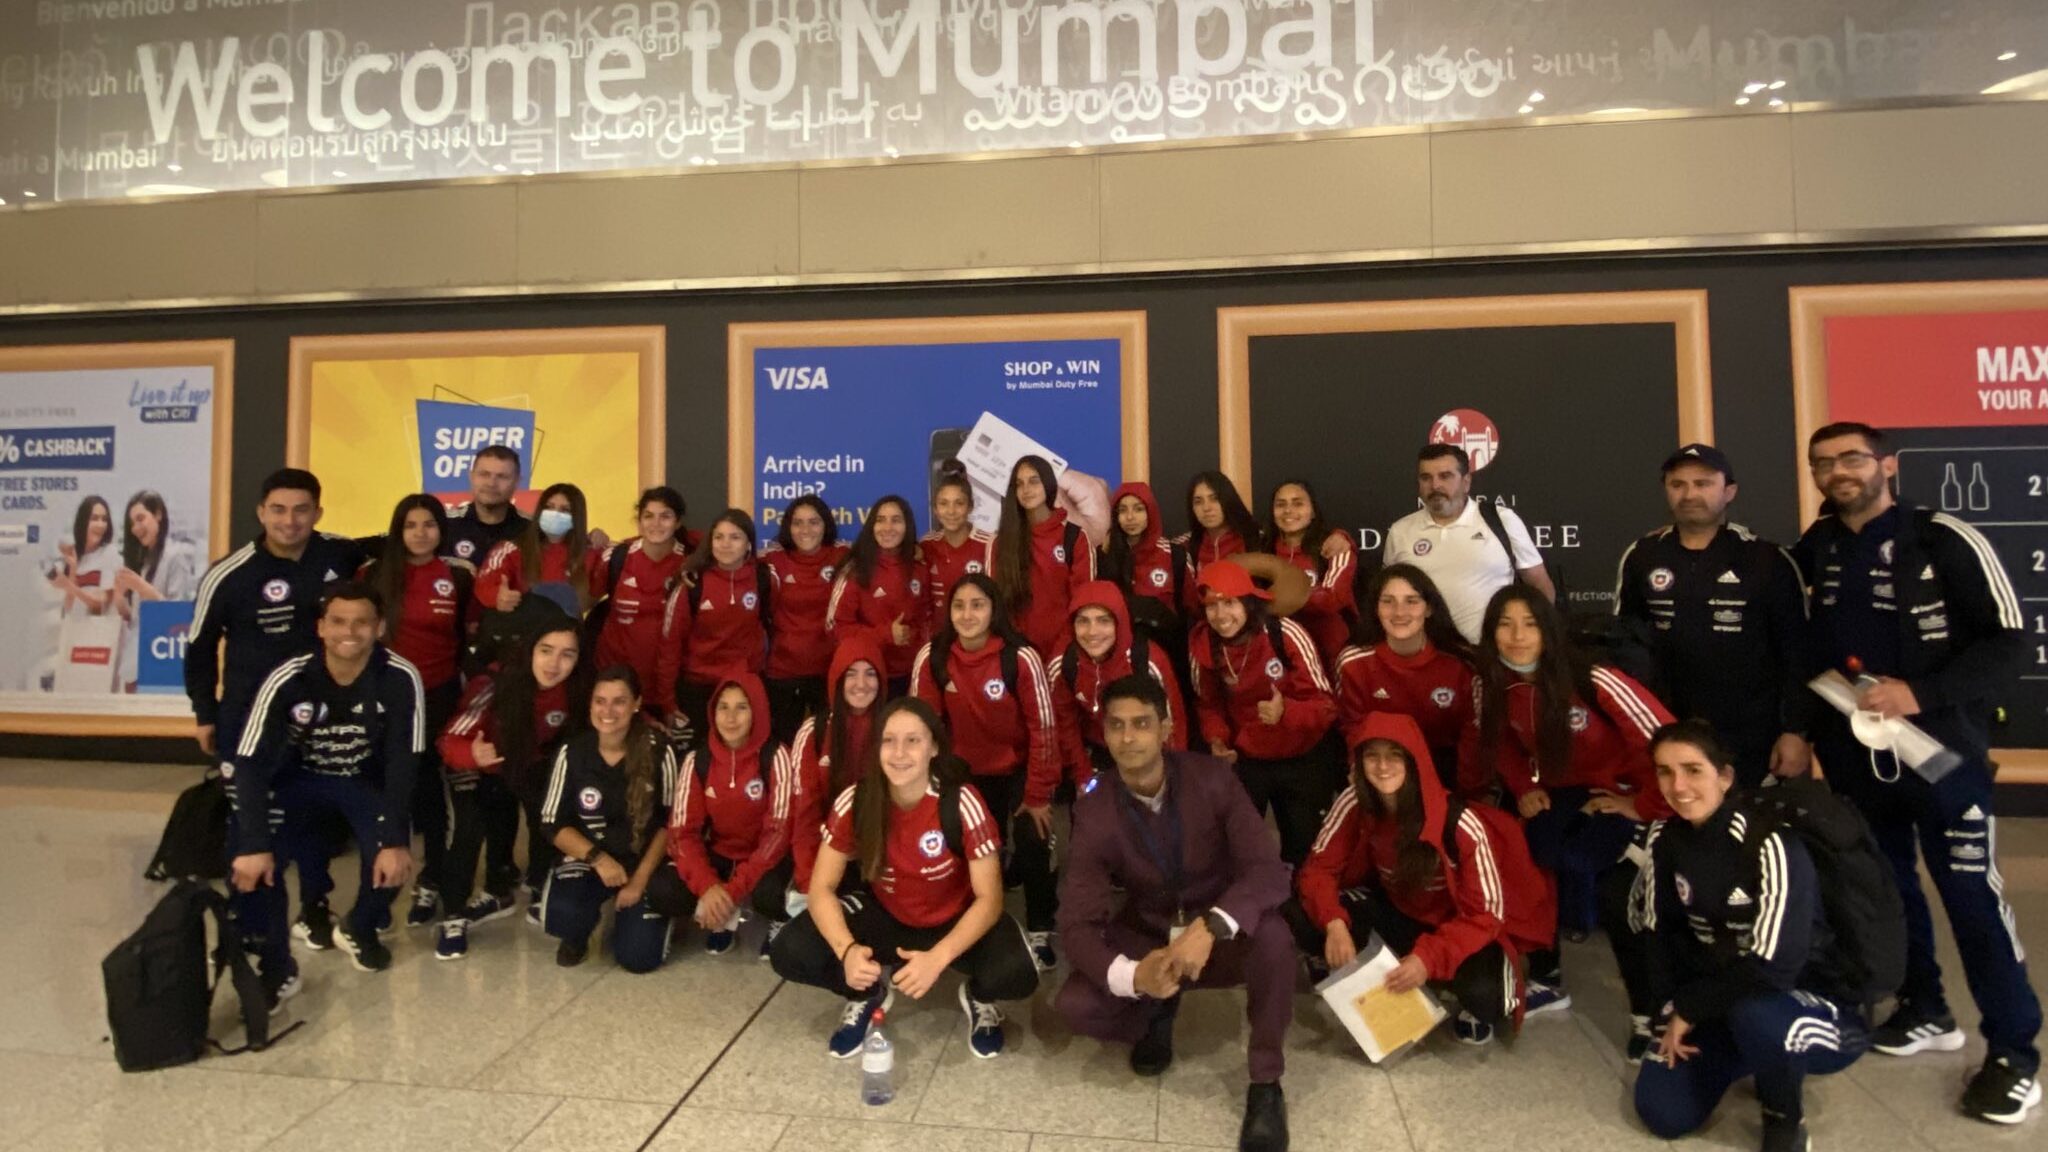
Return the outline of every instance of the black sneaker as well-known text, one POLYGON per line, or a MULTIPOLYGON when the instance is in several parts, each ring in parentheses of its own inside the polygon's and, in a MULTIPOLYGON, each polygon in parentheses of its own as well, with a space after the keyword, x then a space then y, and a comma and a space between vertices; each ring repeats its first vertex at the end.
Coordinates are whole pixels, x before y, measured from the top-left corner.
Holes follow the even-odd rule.
POLYGON ((1774 1115, 1766 1111, 1763 1117, 1763 1129, 1760 1152, 1811 1152, 1810 1137, 1802 1121, 1774 1115))
POLYGON ((572 968, 583 963, 587 956, 589 944, 588 939, 578 940, 563 937, 558 946, 556 956, 556 962, 559 967, 572 968))
POLYGON ((374 932, 360 938, 348 928, 343 928, 334 934, 334 939, 349 956, 354 967, 363 972, 380 972, 388 969, 392 961, 391 953, 374 932))
POLYGON ((1179 1002, 1177 997, 1159 1004, 1144 1036, 1133 1045, 1130 1056, 1130 1067, 1135 1074, 1144 1077, 1155 1077, 1163 1074, 1173 1063, 1173 1034, 1179 1002))
POLYGON ((1643 1061, 1656 1046, 1656 1042, 1649 1018, 1644 1016, 1631 1016, 1631 1032, 1627 1043, 1625 1059, 1629 1065, 1640 1065, 1643 1061))
POLYGON ((312 951, 323 951, 335 947, 335 932, 333 916, 326 902, 322 900, 304 905, 298 918, 291 927, 291 934, 312 951))
POLYGON ((423 927, 436 923, 440 918, 440 900, 438 890, 422 885, 414 888, 412 904, 407 917, 407 927, 423 927))
POLYGON ((1240 1152, 1288 1152, 1289 1136, 1285 1102, 1280 1083, 1254 1083, 1249 1086, 1239 1141, 1240 1152))
POLYGON ((1934 1014, 1924 1012, 1909 1002, 1901 1004, 1886 1022, 1872 1033, 1871 1048, 1887 1055, 1902 1057, 1925 1051, 1955 1052, 1965 1045, 1965 1036, 1957 1026, 1953 1016, 1946 1012, 1934 1014))
POLYGON ((2020 1072, 2005 1055, 1989 1058, 1972 1078, 1961 1100, 1961 1109, 1966 1115, 1988 1122, 2011 1125, 2019 1124, 2043 1100, 2043 1090, 2036 1074, 2020 1072))
POLYGON ((283 1002, 294 997, 301 991, 302 981, 295 964, 281 977, 273 977, 272 973, 267 971, 260 973, 260 979, 264 992, 269 1015, 274 1017, 282 1011, 283 1002))

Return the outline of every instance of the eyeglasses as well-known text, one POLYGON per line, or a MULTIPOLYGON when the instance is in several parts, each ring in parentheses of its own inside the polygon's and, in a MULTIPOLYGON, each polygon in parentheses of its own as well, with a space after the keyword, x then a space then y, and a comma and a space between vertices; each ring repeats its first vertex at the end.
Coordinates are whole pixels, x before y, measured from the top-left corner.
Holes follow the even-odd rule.
POLYGON ((1817 457, 1809 459, 1810 470, 1816 475, 1825 475, 1837 470, 1860 471, 1878 458, 1868 451, 1854 450, 1831 457, 1817 457))

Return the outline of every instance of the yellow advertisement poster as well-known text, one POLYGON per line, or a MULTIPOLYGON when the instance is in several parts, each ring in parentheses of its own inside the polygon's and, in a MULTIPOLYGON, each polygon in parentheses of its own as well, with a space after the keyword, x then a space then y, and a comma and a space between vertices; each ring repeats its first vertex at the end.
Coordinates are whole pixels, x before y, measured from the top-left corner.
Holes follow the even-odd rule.
POLYGON ((494 443, 513 448, 523 460, 517 506, 530 514, 542 490, 558 482, 574 483, 584 491, 593 525, 620 539, 633 534, 633 504, 641 489, 662 479, 662 335, 660 329, 593 329, 295 339, 288 458, 320 476, 326 492, 323 530, 354 536, 383 532, 395 502, 412 492, 429 492, 452 506, 468 498, 468 472, 478 450, 494 443))

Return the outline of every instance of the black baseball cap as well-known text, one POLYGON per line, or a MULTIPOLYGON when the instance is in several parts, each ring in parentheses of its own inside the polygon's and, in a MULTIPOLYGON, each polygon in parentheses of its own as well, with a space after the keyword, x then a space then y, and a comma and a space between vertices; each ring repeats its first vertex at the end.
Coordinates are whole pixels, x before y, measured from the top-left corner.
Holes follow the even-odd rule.
POLYGON ((1692 463, 1704 465, 1721 473, 1726 483, 1732 484, 1736 482, 1731 463, 1723 452, 1711 445, 1700 443, 1683 445, 1663 462, 1661 472, 1666 475, 1681 464, 1692 463))

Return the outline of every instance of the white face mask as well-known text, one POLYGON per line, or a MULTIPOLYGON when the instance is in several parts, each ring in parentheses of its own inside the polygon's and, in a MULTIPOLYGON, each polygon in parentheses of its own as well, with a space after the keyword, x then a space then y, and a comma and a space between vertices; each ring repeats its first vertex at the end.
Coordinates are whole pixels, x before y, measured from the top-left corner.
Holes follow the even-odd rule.
POLYGON ((1500 661, 1503 665, 1520 674, 1525 675, 1533 674, 1539 666, 1539 662, 1519 663, 1510 660, 1501 655, 1500 661))
POLYGON ((537 524, 540 531, 550 539, 559 539, 567 535, 573 527, 573 518, 571 513, 556 509, 544 509, 537 515, 537 524))

